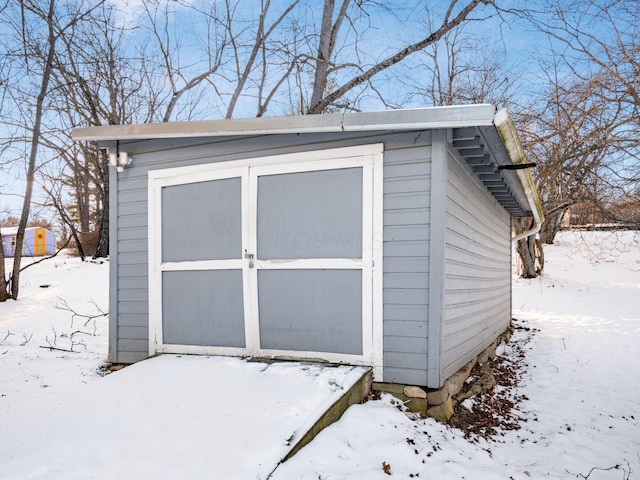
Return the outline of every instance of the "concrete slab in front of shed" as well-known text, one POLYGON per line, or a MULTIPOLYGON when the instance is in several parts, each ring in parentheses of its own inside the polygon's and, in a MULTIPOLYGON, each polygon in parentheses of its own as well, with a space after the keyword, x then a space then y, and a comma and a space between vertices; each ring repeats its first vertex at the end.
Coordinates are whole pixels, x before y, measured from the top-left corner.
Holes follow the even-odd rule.
POLYGON ((19 437, 3 443, 3 469, 8 478, 54 478, 75 479, 98 478, 212 478, 265 479, 334 404, 371 373, 366 368, 345 366, 334 367, 293 362, 251 362, 233 358, 163 355, 134 365, 90 384, 83 391, 67 392, 42 408, 42 418, 20 418, 18 407, 14 412, 17 416, 8 422, 20 422, 19 437))

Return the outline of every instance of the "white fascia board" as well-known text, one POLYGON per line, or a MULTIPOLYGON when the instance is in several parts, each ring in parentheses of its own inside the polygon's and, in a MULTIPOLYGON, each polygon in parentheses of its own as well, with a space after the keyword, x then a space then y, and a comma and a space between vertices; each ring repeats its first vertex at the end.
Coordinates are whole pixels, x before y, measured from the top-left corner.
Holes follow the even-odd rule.
MULTIPOLYGON (((525 152, 518 135, 513 121, 506 108, 502 109, 495 114, 494 124, 502 139, 511 161, 515 165, 528 163, 525 152)), ((541 224, 544 219, 544 215, 541 201, 532 175, 530 169, 516 170, 518 178, 527 198, 537 226, 541 224)))
POLYGON ((257 135, 354 131, 393 130, 412 130, 492 125, 495 113, 495 106, 488 104, 453 106, 356 113, 266 117, 242 119, 196 121, 188 122, 171 122, 155 124, 104 126, 77 128, 72 131, 73 140, 80 141, 139 140, 148 139, 223 136, 244 136, 257 135))
POLYGON ((492 125, 494 116, 496 111, 494 106, 489 104, 452 106, 372 112, 345 114, 343 126, 343 131, 390 130, 415 130, 445 128, 453 128, 469 126, 485 126, 492 125))

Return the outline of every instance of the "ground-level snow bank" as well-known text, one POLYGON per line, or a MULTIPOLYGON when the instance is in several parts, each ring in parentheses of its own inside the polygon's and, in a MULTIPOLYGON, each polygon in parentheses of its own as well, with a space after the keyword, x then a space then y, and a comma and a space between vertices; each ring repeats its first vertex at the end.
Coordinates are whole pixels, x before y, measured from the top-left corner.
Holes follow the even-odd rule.
MULTIPOLYGON (((497 479, 559 478, 620 479, 636 478, 640 473, 640 302, 640 232, 570 232, 560 234, 555 245, 547 246, 545 276, 532 280, 515 279, 513 293, 514 316, 526 322, 530 328, 538 330, 526 347, 528 367, 518 391, 529 398, 519 406, 523 421, 521 430, 508 432, 492 441, 478 440, 474 443, 464 440, 462 432, 429 420, 411 420, 391 405, 389 398, 350 408, 340 422, 331 426, 296 456, 278 469, 275 479, 309 479, 388 478, 382 464, 390 465, 390 473, 400 478, 497 479)), ((502 354, 512 354, 507 346, 502 354)))
MULTIPOLYGON (((83 262, 78 258, 62 255, 27 268, 22 272, 19 299, 0 303, 0 416, 8 413, 12 405, 32 401, 40 396, 47 397, 56 392, 72 391, 84 384, 101 378, 97 369, 106 361, 108 345, 108 318, 102 315, 108 311, 108 261, 103 260, 83 262), (75 316, 68 308, 82 315, 97 316, 93 319, 75 316)), ((28 264, 30 259, 24 258, 22 265, 28 264)))
POLYGON ((320 416, 366 372, 365 368, 344 366, 334 367, 286 362, 273 363, 251 362, 233 358, 162 355, 139 363, 64 395, 57 395, 26 408, 15 404, 0 423, 0 477, 8 479, 139 479, 146 478, 167 479, 228 478, 265 479, 320 416))
MULTIPOLYGON (((547 247, 545 276, 532 280, 514 279, 513 314, 537 332, 526 346, 527 366, 519 392, 529 397, 519 407, 524 420, 519 431, 509 431, 494 441, 464 439, 462 432, 429 420, 411 420, 394 406, 390 397, 349 408, 342 418, 275 471, 274 479, 387 479, 384 465, 393 478, 493 479, 578 478, 624 480, 640 476, 640 369, 640 234, 633 232, 563 232, 555 245, 547 247)), ((106 322, 97 321, 97 335, 87 337, 77 354, 51 351, 37 347, 56 337, 60 345, 69 345, 68 336, 78 325, 71 326, 68 312, 54 309, 58 295, 80 310, 93 306, 91 299, 106 308, 106 265, 84 264, 66 259, 56 267, 39 265, 24 274, 29 285, 23 286, 21 301, 0 305, 0 339, 12 333, 0 346, 0 478, 7 478, 5 452, 14 452, 27 460, 30 452, 15 446, 13 440, 30 436, 37 440, 42 430, 50 431, 55 415, 48 419, 45 405, 73 405, 85 396, 80 394, 84 383, 104 382, 95 372, 106 356, 106 322), (23 334, 35 334, 23 347, 23 334), (22 422, 12 418, 19 410, 22 422), (40 284, 53 285, 42 290, 40 284), (53 337, 52 324, 58 335, 53 337)), ((144 432, 134 433, 146 443, 140 447, 151 457, 171 464, 156 478, 177 478, 190 462, 202 462, 203 451, 189 439, 177 450, 181 455, 167 454, 163 442, 170 432, 163 427, 181 404, 180 388, 162 388, 162 400, 174 403, 144 432)), ((121 438, 120 424, 107 424, 102 402, 97 400, 77 406, 86 414, 73 416, 73 428, 59 430, 58 442, 68 442, 87 420, 104 424, 104 446, 121 438)), ((108 461, 119 462, 121 478, 136 478, 138 458, 123 451, 114 458, 101 453, 97 445, 95 465, 109 469, 108 461)), ((217 442, 209 448, 223 448, 233 428, 212 430, 207 423, 189 420, 192 437, 217 442)), ((141 410, 131 409, 127 419, 144 418, 161 395, 145 395, 141 410)), ((127 407, 141 389, 133 384, 121 401, 127 407)), ((224 476, 212 464, 206 478, 247 478, 231 474, 224 476)), ((208 416, 206 405, 192 414, 195 419, 208 416)), ((248 462, 259 462, 260 446, 248 462)), ((71 452, 62 454, 69 462, 76 461, 71 452)), ((510 347, 500 350, 505 356, 514 354, 510 347)), ((257 390, 251 400, 260 402, 261 392, 257 390)), ((261 436, 257 424, 247 430, 261 436)), ((217 395, 234 397, 226 390, 217 395)))

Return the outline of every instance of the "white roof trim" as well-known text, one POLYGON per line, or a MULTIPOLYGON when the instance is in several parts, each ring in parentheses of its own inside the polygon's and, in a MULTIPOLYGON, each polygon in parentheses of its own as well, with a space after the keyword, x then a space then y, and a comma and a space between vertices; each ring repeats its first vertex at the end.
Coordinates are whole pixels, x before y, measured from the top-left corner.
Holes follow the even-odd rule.
POLYGON ((345 131, 400 130, 413 130, 493 125, 496 108, 488 103, 479 105, 452 106, 356 113, 287 116, 283 117, 266 117, 242 119, 196 121, 150 124, 104 126, 77 128, 72 131, 73 140, 82 141, 135 140, 161 138, 201 137, 240 135, 258 135, 300 133, 311 133, 345 131))
MULTIPOLYGON (((446 129, 465 127, 481 127, 492 126, 498 131, 509 156, 512 164, 525 163, 526 158, 512 121, 506 109, 496 113, 496 106, 489 104, 477 104, 475 105, 451 106, 369 112, 275 117, 175 122, 148 124, 101 126, 77 128, 72 131, 72 138, 77 141, 130 141, 169 138, 181 138, 286 134, 333 132, 446 129)), ((517 177, 537 222, 543 219, 541 206, 530 171, 517 171, 517 177)))
MULTIPOLYGON (((512 164, 516 165, 528 162, 525 152, 512 119, 505 108, 495 114, 495 124, 496 128, 500 134, 512 164)), ((544 219, 543 207, 532 175, 530 169, 516 170, 516 172, 520 183, 524 191, 530 206, 535 222, 534 228, 529 232, 524 232, 528 235, 520 235, 514 239, 522 238, 529 235, 537 233, 544 219)))

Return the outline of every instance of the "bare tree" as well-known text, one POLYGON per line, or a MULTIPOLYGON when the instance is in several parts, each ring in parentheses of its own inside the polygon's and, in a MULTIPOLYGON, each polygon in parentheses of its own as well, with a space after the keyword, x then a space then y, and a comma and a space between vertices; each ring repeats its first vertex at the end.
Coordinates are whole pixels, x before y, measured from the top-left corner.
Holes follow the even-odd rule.
POLYGON ((585 85, 581 82, 576 84, 566 86, 555 84, 549 94, 548 101, 539 104, 539 110, 530 112, 531 117, 523 129, 523 134, 530 158, 538 164, 537 173, 538 189, 543 200, 546 219, 542 232, 542 241, 550 244, 560 227, 560 221, 567 210, 577 202, 594 197, 592 186, 604 180, 602 168, 608 157, 619 145, 620 141, 616 133, 620 125, 619 112, 599 100, 599 95, 593 92, 594 85, 585 85))
POLYGON ((359 110, 358 101, 371 93, 385 105, 389 99, 377 90, 374 79, 438 42, 466 22, 485 18, 493 8, 494 0, 452 0, 441 9, 439 16, 433 13, 434 21, 423 26, 424 30, 417 41, 399 31, 385 33, 399 37, 394 42, 385 44, 379 36, 388 29, 388 24, 380 19, 392 19, 398 29, 417 11, 425 10, 430 3, 423 0, 385 4, 372 0, 325 0, 321 2, 298 0, 275 4, 268 0, 252 3, 255 8, 248 11, 246 2, 226 0, 219 9, 203 12, 212 24, 220 26, 225 33, 219 68, 209 78, 215 97, 225 103, 224 118, 231 118, 241 112, 242 116, 281 113, 313 114, 339 110, 359 110), (248 102, 257 99, 257 109, 248 102))
POLYGON ((640 82, 640 50, 637 27, 640 16, 640 7, 637 2, 621 0, 592 0, 580 8, 567 2, 550 0, 543 3, 545 9, 536 16, 528 15, 532 22, 547 36, 556 52, 551 58, 552 62, 542 62, 547 75, 537 101, 522 110, 519 120, 529 155, 538 164, 537 183, 543 200, 546 218, 541 233, 543 243, 552 243, 565 213, 576 204, 587 203, 598 209, 605 208, 609 197, 637 190, 640 179, 637 170, 640 141, 637 134, 638 122, 638 86, 640 82), (600 26, 596 29, 590 28, 595 24, 600 26))
MULTIPOLYGON (((114 4, 98 2, 78 21, 68 21, 81 10, 65 6, 64 14, 53 17, 54 46, 49 62, 46 48, 35 49, 36 42, 21 42, 22 48, 42 71, 47 65, 46 114, 43 118, 46 128, 39 136, 40 153, 46 152, 47 168, 40 168, 40 179, 63 222, 81 244, 86 233, 99 231, 96 255, 108 254, 109 170, 105 156, 92 144, 70 147, 69 129, 83 125, 106 125, 200 118, 213 112, 225 117, 287 113, 315 113, 372 108, 368 100, 395 107, 403 103, 383 92, 379 86, 401 66, 430 62, 434 81, 443 82, 432 93, 432 104, 447 104, 455 102, 504 101, 508 89, 497 61, 484 57, 474 64, 466 53, 468 42, 459 32, 466 23, 485 21, 496 14, 499 0, 452 0, 437 5, 425 0, 384 4, 373 0, 325 0, 321 2, 291 0, 287 2, 226 0, 209 4, 174 0, 144 0, 134 22, 123 22, 114 4), (394 19, 397 25, 424 14, 423 30, 412 36, 402 30, 387 34, 388 23, 382 19, 394 19), (395 37, 391 43, 380 39, 381 32, 395 37), (185 19, 191 22, 189 30, 176 24, 185 19)), ((38 5, 34 0, 21 0, 26 4, 38 5)), ((20 21, 14 29, 20 33, 20 21)))
MULTIPOLYGON (((8 58, 4 55, 0 55, 0 117, 5 117, 5 101, 7 94, 8 83, 7 79, 8 75, 8 58)), ((5 302, 9 297, 8 278, 7 280, 5 265, 4 244, 1 233, 2 229, 0 226, 0 302, 5 302)), ((1 159, 9 143, 9 139, 0 139, 0 157, 1 159)), ((7 2, 0 2, 0 9, 4 10, 7 6, 7 2)), ((1 42, 0 46, 4 46, 1 42)))
POLYGON ((142 17, 144 30, 132 32, 119 18, 119 12, 109 4, 104 4, 94 10, 87 21, 73 25, 68 34, 61 36, 52 67, 52 100, 57 115, 51 118, 47 146, 56 161, 58 171, 50 168, 41 178, 52 203, 75 238, 78 250, 87 250, 77 243, 94 240, 97 236, 97 244, 91 253, 95 258, 109 255, 109 169, 106 156, 92 143, 74 146, 69 134, 72 128, 79 125, 108 125, 168 120, 185 111, 179 103, 186 99, 186 112, 199 103, 199 97, 186 98, 188 94, 202 85, 220 66, 222 47, 202 65, 182 65, 181 47, 168 19, 174 14, 174 3, 166 0, 149 0, 143 3, 144 11, 142 17), (57 178, 63 182, 66 192, 71 192, 74 199, 73 206, 64 214, 60 209, 69 209, 69 204, 61 201, 61 191, 50 181, 57 178))
POLYGON ((483 38, 481 34, 469 32, 462 26, 445 34, 440 41, 426 48, 418 54, 418 63, 412 66, 414 70, 412 74, 404 72, 396 76, 395 81, 401 84, 408 91, 408 102, 440 106, 459 104, 488 103, 504 107, 511 106, 513 99, 518 93, 521 72, 505 67, 505 46, 498 40, 493 44, 488 44, 489 39, 483 38))
POLYGON ((371 81, 373 77, 393 66, 404 61, 410 56, 438 42, 449 32, 453 30, 467 20, 474 10, 483 5, 491 5, 495 2, 488 0, 472 0, 465 2, 460 9, 456 0, 450 2, 437 27, 420 40, 405 46, 381 61, 366 68, 358 67, 362 72, 337 84, 334 88, 327 89, 328 74, 334 69, 344 68, 344 65, 336 64, 331 57, 337 34, 347 11, 348 0, 344 1, 333 23, 329 20, 334 17, 334 2, 330 0, 325 0, 322 26, 319 36, 319 45, 316 63, 312 95, 310 105, 306 113, 321 113, 354 89, 367 82, 371 81))
MULTIPOLYGON (((236 69, 237 81, 236 86, 233 92, 227 109, 226 118, 232 118, 236 106, 239 98, 244 92, 245 87, 256 64, 260 52, 266 52, 266 42, 276 29, 300 1, 296 0, 287 5, 271 25, 266 25, 266 20, 271 4, 270 0, 263 0, 260 11, 254 40, 243 67, 242 66, 242 60, 243 56, 237 43, 234 37, 233 11, 230 5, 230 1, 226 0, 225 4, 227 9, 225 26, 229 33, 230 45, 233 50, 234 63, 236 69)), ((265 57, 263 57, 262 65, 264 70, 267 63, 265 57)), ((265 75, 261 77, 264 79, 265 75)))
MULTIPOLYGON (((55 6, 55 0, 49 0, 45 10, 27 0, 20 0, 23 28, 26 23, 26 17, 28 13, 33 13, 40 19, 45 21, 47 37, 44 46, 44 52, 45 58, 40 76, 40 87, 37 95, 33 123, 26 178, 26 187, 20 219, 16 236, 15 249, 12 273, 10 280, 10 298, 18 299, 20 269, 25 230, 29 216, 38 149, 40 141, 42 117, 45 108, 44 103, 49 85, 57 37, 57 33, 54 26, 55 6)), ((23 29, 23 43, 27 51, 27 44, 33 40, 28 38, 23 29)))
POLYGON ((19 41, 20 50, 13 60, 23 68, 26 74, 19 79, 22 81, 33 78, 37 79, 33 91, 25 90, 23 85, 13 84, 14 108, 18 102, 29 107, 21 110, 22 118, 22 128, 28 133, 26 157, 26 186, 16 238, 12 272, 8 282, 8 297, 17 299, 19 294, 19 280, 24 236, 29 217, 39 150, 43 133, 43 120, 48 106, 47 102, 58 40, 65 32, 84 19, 96 5, 90 5, 86 10, 84 4, 79 4, 77 10, 69 11, 54 0, 50 0, 44 5, 33 0, 19 0, 15 9, 6 8, 3 12, 3 21, 19 41), (35 103, 29 102, 29 96, 35 94, 35 103))
POLYGON ((583 81, 594 80, 609 94, 608 100, 630 107, 635 114, 635 121, 637 125, 640 105, 640 72, 639 66, 640 46, 638 32, 640 17, 640 6, 636 0, 591 0, 587 2, 573 0, 569 2, 556 0, 548 0, 543 4, 547 14, 544 18, 534 17, 535 25, 566 49, 567 64, 572 74, 583 81), (592 72, 597 72, 596 78, 592 72))
MULTIPOLYGON (((149 71, 142 60, 135 73, 140 77, 153 76, 155 71, 162 74, 168 83, 169 89, 168 95, 155 102, 149 112, 154 117, 160 118, 162 122, 167 122, 174 118, 174 112, 181 98, 208 80, 219 68, 227 45, 227 41, 220 41, 219 37, 215 37, 216 48, 209 51, 206 66, 197 71, 181 65, 179 52, 182 50, 179 41, 180 34, 171 31, 169 21, 175 14, 175 2, 163 0, 148 0, 142 3, 148 20, 148 29, 155 42, 155 48, 160 60, 159 64, 149 71)), ((207 15, 217 20, 217 7, 214 3, 207 15)), ((145 89, 145 95, 153 95, 154 88, 145 89)), ((268 0, 265 8, 268 9, 268 0)))

